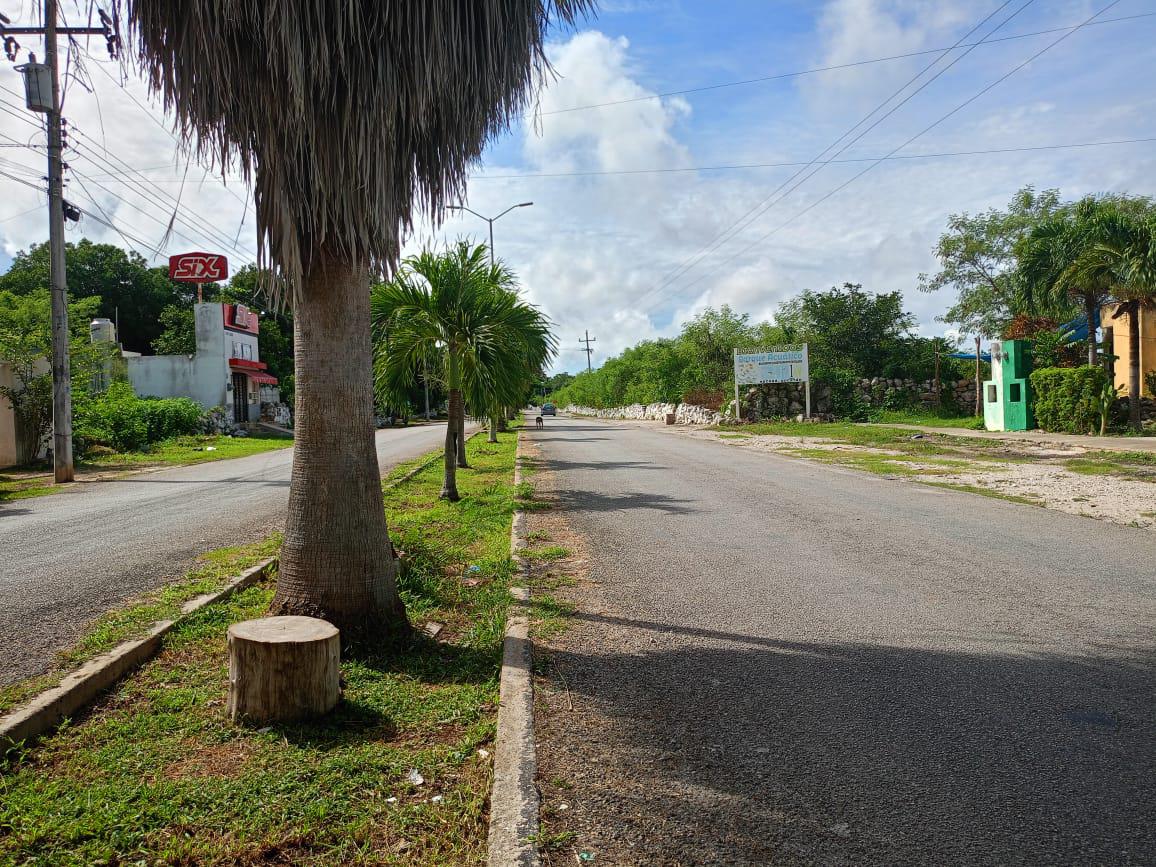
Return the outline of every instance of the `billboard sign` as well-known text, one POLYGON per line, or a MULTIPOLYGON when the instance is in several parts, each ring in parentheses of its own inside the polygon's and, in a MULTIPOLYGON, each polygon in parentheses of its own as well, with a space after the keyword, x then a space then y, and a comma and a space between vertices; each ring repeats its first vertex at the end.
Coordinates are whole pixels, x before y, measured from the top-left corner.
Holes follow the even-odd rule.
POLYGON ((224 280, 228 277, 227 259, 224 255, 201 252, 192 252, 171 256, 169 262, 169 275, 172 280, 179 282, 200 283, 224 280))
POLYGON ((798 346, 780 347, 760 352, 742 353, 735 351, 735 366, 736 385, 759 385, 773 383, 804 383, 809 381, 809 366, 807 344, 798 346))

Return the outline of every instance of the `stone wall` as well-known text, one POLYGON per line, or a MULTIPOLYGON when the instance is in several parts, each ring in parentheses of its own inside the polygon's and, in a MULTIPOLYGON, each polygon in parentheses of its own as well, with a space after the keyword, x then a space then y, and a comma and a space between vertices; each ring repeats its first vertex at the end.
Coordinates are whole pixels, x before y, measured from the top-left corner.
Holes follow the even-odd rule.
POLYGON ((589 407, 567 406, 564 411, 572 415, 612 419, 665 421, 667 415, 674 412, 676 424, 685 425, 711 425, 719 423, 722 417, 719 413, 708 408, 689 404, 653 403, 648 405, 636 404, 608 409, 597 409, 589 407))
MULTIPOLYGON (((936 405, 934 382, 905 379, 865 378, 857 381, 855 387, 861 402, 873 408, 902 407, 931 408, 936 405)), ((748 389, 743 396, 744 416, 756 419, 789 418, 802 414, 805 410, 805 387, 798 383, 783 383, 756 386, 748 389)), ((945 381, 941 384, 943 403, 954 405, 966 411, 974 407, 975 397, 975 382, 971 378, 955 381, 945 381)), ((812 384, 811 409, 813 415, 826 416, 832 414, 831 387, 821 384, 812 384)), ((729 403, 723 410, 727 415, 733 414, 729 403)))

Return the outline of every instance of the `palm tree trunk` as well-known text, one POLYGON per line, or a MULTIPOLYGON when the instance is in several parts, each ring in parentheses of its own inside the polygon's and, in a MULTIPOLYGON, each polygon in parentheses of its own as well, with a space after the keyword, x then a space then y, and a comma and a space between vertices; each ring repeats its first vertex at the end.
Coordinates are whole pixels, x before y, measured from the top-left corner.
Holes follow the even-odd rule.
POLYGON ((1096 296, 1092 293, 1088 293, 1084 295, 1085 307, 1085 312, 1088 329, 1087 345, 1088 361, 1088 366, 1095 366, 1097 362, 1097 349, 1095 324, 1095 317, 1097 312, 1098 304, 1096 296))
MULTIPOLYGON (((456 485, 457 452, 458 436, 458 421, 463 414, 462 394, 460 388, 449 387, 449 392, 447 422, 444 452, 444 465, 443 486, 440 497, 456 503, 460 498, 456 485)), ((456 368, 455 362, 451 360, 451 368, 456 368)))
POLYGON ((294 297, 295 381, 295 446, 287 517, 272 613, 308 615, 326 619, 341 629, 344 642, 379 642, 408 635, 409 625, 396 586, 396 562, 387 529, 374 438, 368 272, 321 252, 294 297))
POLYGON ((1141 361, 1140 356, 1140 321, 1141 311, 1139 302, 1133 302, 1129 310, 1128 328, 1129 332, 1129 422, 1134 431, 1141 431, 1140 406, 1141 361))
POLYGON ((488 443, 498 443, 498 438, 499 418, 498 414, 499 410, 491 413, 489 421, 489 430, 488 443))
POLYGON ((457 464, 458 468, 470 468, 467 461, 466 448, 465 423, 465 411, 463 402, 458 418, 456 431, 457 439, 457 464))

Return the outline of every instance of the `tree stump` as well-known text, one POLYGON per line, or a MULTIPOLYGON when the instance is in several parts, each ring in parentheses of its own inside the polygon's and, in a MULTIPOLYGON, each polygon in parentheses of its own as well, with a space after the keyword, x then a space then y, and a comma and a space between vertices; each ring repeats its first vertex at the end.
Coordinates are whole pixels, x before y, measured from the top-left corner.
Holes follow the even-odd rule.
POLYGON ((229 685, 227 711, 232 719, 259 722, 286 721, 322 715, 333 709, 340 697, 340 633, 336 627, 322 619, 299 616, 275 616, 236 623, 228 628, 229 667, 229 685))

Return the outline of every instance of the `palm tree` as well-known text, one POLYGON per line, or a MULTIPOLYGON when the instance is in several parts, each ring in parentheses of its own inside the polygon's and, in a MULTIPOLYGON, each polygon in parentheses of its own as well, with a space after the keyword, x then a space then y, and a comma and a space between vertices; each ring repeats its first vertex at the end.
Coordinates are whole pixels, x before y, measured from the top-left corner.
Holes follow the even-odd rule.
POLYGON ((1140 430, 1141 365, 1140 348, 1140 322, 1142 310, 1156 308, 1156 217, 1145 200, 1133 200, 1128 206, 1105 209, 1097 217, 1089 235, 1093 246, 1081 260, 1079 276, 1087 275, 1095 280, 1099 274, 1109 275, 1115 283, 1116 315, 1128 315, 1129 367, 1129 420, 1133 430, 1140 430))
POLYGON ((1085 259, 1094 247, 1093 233, 1097 218, 1114 203, 1108 198, 1087 197, 1074 205, 1063 208, 1040 222, 1025 235, 1017 245, 1019 296, 1019 303, 1024 310, 1046 311, 1061 309, 1074 300, 1082 304, 1088 324, 1087 355, 1089 365, 1097 364, 1097 350, 1095 322, 1098 311, 1111 297, 1116 285, 1113 274, 1086 268, 1085 259))
POLYGON ((460 200, 469 167, 488 139, 526 109, 530 87, 546 67, 543 49, 550 14, 569 22, 590 8, 592 0, 398 0, 304 0, 287 8, 255 0, 235 0, 225 6, 215 0, 126 0, 127 16, 143 69, 191 147, 223 169, 237 166, 253 184, 260 257, 286 284, 294 315, 297 442, 274 612, 322 615, 340 627, 347 637, 375 637, 408 629, 395 584, 395 563, 385 523, 372 428, 372 358, 368 298, 371 273, 391 273, 416 210, 439 218, 446 202, 460 200))
POLYGON ((514 275, 502 262, 489 263, 486 247, 461 240, 440 253, 428 250, 407 259, 392 281, 374 286, 370 299, 371 315, 379 349, 376 362, 378 392, 385 399, 414 385, 422 369, 439 370, 449 393, 449 412, 444 451, 444 477, 441 497, 454 501, 459 499, 456 480, 460 452, 464 450, 464 407, 467 399, 471 406, 487 409, 516 399, 526 379, 551 357, 556 343, 550 333, 548 320, 534 307, 518 299, 514 275))

